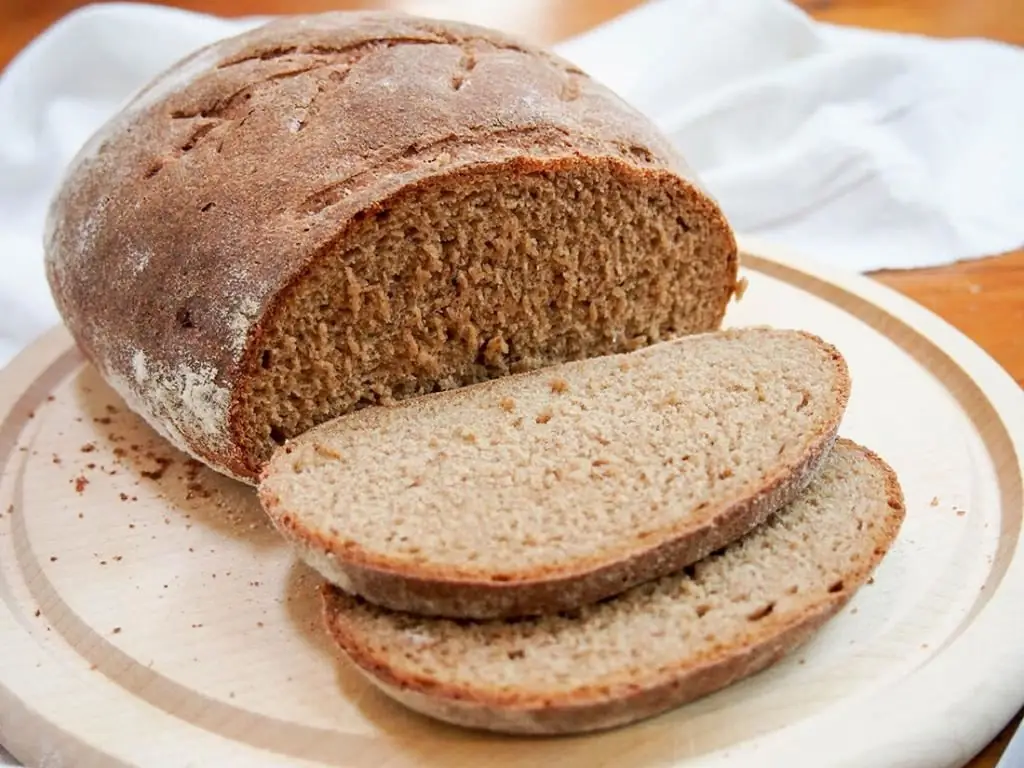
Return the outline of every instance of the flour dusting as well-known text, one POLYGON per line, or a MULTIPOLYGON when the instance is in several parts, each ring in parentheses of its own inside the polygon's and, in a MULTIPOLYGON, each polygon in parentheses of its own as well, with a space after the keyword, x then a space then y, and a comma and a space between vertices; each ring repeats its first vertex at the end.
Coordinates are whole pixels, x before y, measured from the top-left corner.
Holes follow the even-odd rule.
POLYGON ((227 323, 231 333, 229 340, 232 351, 238 356, 244 349, 252 326, 257 318, 260 308, 259 302, 251 296, 246 296, 240 302, 237 308, 229 317, 227 323))

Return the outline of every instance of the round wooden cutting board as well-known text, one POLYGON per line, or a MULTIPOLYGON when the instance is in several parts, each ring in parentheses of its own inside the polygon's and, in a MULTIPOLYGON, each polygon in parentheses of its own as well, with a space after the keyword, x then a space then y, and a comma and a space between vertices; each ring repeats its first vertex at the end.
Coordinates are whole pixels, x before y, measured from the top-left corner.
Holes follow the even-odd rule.
POLYGON ((920 307, 875 283, 775 255, 744 256, 749 291, 728 315, 727 325, 766 324, 807 329, 838 345, 850 363, 854 390, 841 433, 876 450, 898 471, 909 510, 897 543, 868 586, 807 645, 764 673, 657 718, 613 731, 568 739, 512 738, 460 730, 408 712, 365 683, 329 643, 319 621, 318 577, 298 563, 262 514, 252 489, 224 478, 173 450, 127 409, 79 354, 62 328, 47 334, 0 375, 0 742, 29 766, 268 766, 272 765, 500 767, 507 766, 843 766, 960 766, 998 731, 1024 699, 1024 555, 1021 551, 1024 397, 1015 382, 969 340, 920 307))

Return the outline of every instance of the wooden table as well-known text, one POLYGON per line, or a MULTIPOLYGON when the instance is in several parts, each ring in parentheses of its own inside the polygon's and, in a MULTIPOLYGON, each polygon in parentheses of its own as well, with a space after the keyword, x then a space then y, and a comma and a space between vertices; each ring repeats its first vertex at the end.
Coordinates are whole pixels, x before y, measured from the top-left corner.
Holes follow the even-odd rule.
MULTIPOLYGON (((927 269, 875 272, 873 276, 920 302, 972 337, 1009 371, 1021 384, 1024 380, 1024 282, 1024 247, 1015 251, 965 263, 927 269)), ((165 3, 222 15, 310 12, 342 8, 390 7, 412 12, 478 22, 525 35, 548 44, 580 32, 638 5, 640 0, 536 0, 532 2, 485 0, 176 0, 165 3)), ((944 36, 982 36, 1024 45, 1024 17, 1018 0, 796 0, 818 19, 839 23, 944 36)), ((0 66, 4 66, 29 41, 53 21, 83 3, 78 0, 5 0, 0 8, 0 66)), ((993 768, 1021 715, 971 763, 969 768, 993 768)))

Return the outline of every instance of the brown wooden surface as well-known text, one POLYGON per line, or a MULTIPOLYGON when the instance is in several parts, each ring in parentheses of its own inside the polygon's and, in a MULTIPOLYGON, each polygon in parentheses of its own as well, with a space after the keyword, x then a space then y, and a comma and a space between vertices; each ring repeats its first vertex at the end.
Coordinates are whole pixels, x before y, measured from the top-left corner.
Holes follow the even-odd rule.
MULTIPOLYGON (((965 263, 920 270, 877 272, 875 277, 927 306, 976 340, 1024 385, 1024 257, 1024 248, 1013 252, 965 263)), ((577 33, 637 5, 639 0, 540 0, 511 2, 490 0, 200 0, 172 0, 167 4, 224 15, 306 12, 343 8, 391 7, 415 13, 463 19, 499 27, 549 43, 577 33)), ((818 18, 832 22, 942 36, 983 36, 1018 44, 1024 43, 1024 14, 1019 0, 799 0, 799 4, 818 18)), ((0 66, 4 66, 31 39, 59 17, 83 3, 76 0, 4 0, 0 5, 0 66)), ((1018 719, 970 764, 970 768, 994 768, 1018 719)))

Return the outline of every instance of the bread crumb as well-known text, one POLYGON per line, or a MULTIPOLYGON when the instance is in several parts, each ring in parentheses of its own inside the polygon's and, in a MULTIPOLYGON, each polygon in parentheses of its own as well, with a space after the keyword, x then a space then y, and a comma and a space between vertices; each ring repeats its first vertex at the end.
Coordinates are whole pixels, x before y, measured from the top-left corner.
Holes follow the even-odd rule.
POLYGON ((81 475, 80 475, 72 480, 73 484, 74 482, 75 489, 77 493, 82 494, 89 483, 88 479, 81 475))
POLYGON ((55 396, 51 394, 52 395, 48 395, 46 399, 47 399, 48 402, 52 402, 55 400, 55 396))
POLYGON ((6 511, 8 515, 13 515, 14 511, 15 508, 13 504, 9 504, 6 511))
POLYGON ((486 343, 483 354, 485 363, 491 365, 495 365, 499 363, 504 355, 508 354, 509 350, 509 346, 502 336, 499 335, 492 338, 486 343))
POLYGON ((114 627, 112 631, 113 634, 120 634, 123 628, 119 627, 114 627))
POLYGON ((313 447, 316 453, 326 458, 341 461, 343 456, 337 451, 329 446, 318 443, 314 443, 313 447))
POLYGON ((955 514, 959 517, 963 517, 966 513, 966 510, 962 509, 958 509, 955 514))
POLYGON ((557 394, 561 394, 567 392, 569 388, 568 382, 563 378, 554 378, 550 383, 551 391, 557 394))
POLYGON ((129 497, 128 498, 128 494, 121 492, 119 495, 120 500, 123 501, 127 501, 129 497))
POLYGON ((41 609, 37 608, 34 614, 37 618, 41 616, 41 609))
POLYGON ((154 480, 160 480, 164 475, 168 468, 173 464, 173 460, 165 457, 153 457, 153 459, 158 465, 156 469, 152 470, 145 470, 140 473, 143 477, 154 480))
POLYGON ((58 561, 58 557, 56 556, 50 556, 50 562, 56 562, 58 561))
POLYGON ((83 445, 79 450, 83 453, 88 453, 92 452, 96 450, 95 444, 90 442, 83 445))
POLYGON ((52 463, 56 465, 60 465, 62 463, 61 459, 57 454, 53 454, 52 459, 52 463))
POLYGON ((505 411, 509 413, 513 412, 515 408, 515 400, 511 397, 503 397, 499 402, 500 407, 505 411))
POLYGON ((736 281, 734 298, 736 302, 741 301, 745 295, 749 286, 749 280, 745 277, 741 277, 736 281))
POLYGON ((931 501, 930 504, 931 507, 935 507, 938 506, 939 502, 939 498, 936 496, 934 496, 931 501))

